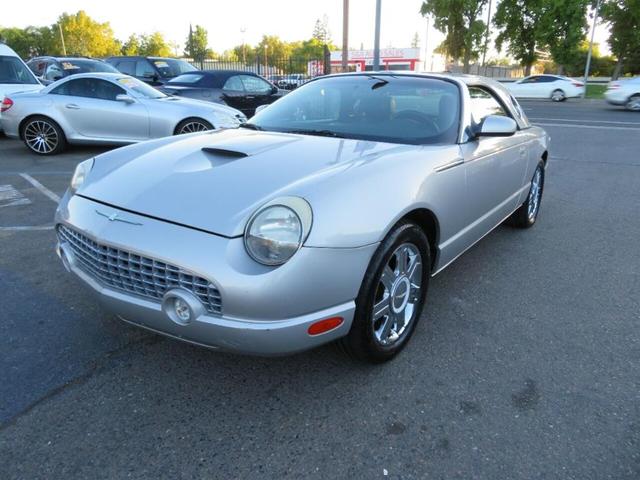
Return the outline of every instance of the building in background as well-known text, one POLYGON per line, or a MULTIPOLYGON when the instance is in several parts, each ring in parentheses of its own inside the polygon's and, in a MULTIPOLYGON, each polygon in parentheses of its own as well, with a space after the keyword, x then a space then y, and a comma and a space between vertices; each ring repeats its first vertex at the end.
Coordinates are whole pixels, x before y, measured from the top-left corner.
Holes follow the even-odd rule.
MULTIPOLYGON (((422 50, 419 48, 385 48, 380 50, 380 64, 382 70, 427 71, 444 71, 446 66, 444 57, 438 54, 429 55, 425 60, 422 50)), ((373 68, 373 50, 350 50, 348 61, 349 71, 371 71, 373 68)), ((331 68, 333 73, 342 71, 341 65, 342 55, 342 51, 333 51, 331 54, 331 68)))

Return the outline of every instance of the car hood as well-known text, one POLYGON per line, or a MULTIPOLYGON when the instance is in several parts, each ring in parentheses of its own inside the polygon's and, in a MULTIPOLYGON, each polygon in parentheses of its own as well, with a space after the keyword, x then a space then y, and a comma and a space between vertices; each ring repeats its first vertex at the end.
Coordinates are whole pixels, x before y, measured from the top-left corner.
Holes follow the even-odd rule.
POLYGON ((384 143, 236 129, 196 134, 144 143, 116 150, 97 157, 94 166, 85 183, 77 193, 110 206, 208 231, 223 236, 234 237, 242 234, 246 220, 261 205, 274 198, 285 195, 297 195, 305 197, 311 186, 324 179, 351 171, 354 164, 416 147, 384 143))

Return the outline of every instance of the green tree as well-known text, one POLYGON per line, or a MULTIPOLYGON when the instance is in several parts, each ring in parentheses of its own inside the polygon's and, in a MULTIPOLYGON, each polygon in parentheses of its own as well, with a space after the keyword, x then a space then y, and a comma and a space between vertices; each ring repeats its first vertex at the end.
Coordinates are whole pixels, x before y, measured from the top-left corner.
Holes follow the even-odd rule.
POLYGON ((545 0, 544 5, 545 10, 541 20, 541 39, 550 53, 557 67, 557 74, 564 74, 564 66, 576 61, 580 54, 579 50, 581 42, 584 38, 587 31, 587 10, 590 0, 545 0))
POLYGON ((190 29, 185 46, 184 54, 198 62, 202 63, 211 51, 208 48, 208 33, 206 29, 200 25, 196 25, 194 30, 190 26, 190 29))
POLYGON ((85 11, 80 10, 75 14, 69 14, 65 13, 60 16, 56 25, 52 26, 52 29, 57 29, 59 24, 64 36, 64 43, 67 55, 73 55, 99 57, 104 57, 118 54, 122 48, 119 43, 115 38, 113 32, 108 22, 102 23, 96 21, 87 15, 85 11))
POLYGON ((486 27, 483 21, 478 18, 488 0, 425 0, 421 7, 421 15, 433 15, 435 28, 445 34, 445 39, 442 46, 447 55, 456 60, 462 59, 464 72, 468 74, 471 60, 477 58, 481 50, 483 37, 486 27))
POLYGON ((330 31, 328 27, 328 16, 324 15, 322 19, 317 19, 314 28, 312 35, 312 38, 317 40, 323 44, 327 44, 331 43, 331 35, 330 31))
POLYGON ((609 44, 612 52, 617 58, 616 68, 613 73, 613 78, 616 79, 622 73, 624 65, 626 61, 633 69, 633 63, 638 61, 640 49, 640 0, 607 0, 603 5, 601 11, 603 20, 609 25, 610 31, 609 44))
POLYGON ((169 57, 172 53, 169 44, 160 32, 155 32, 149 35, 141 35, 139 42, 139 54, 145 56, 150 56, 169 57))
POLYGON ((532 65, 538 60, 537 50, 540 46, 543 26, 542 20, 544 13, 544 0, 502 0, 498 5, 493 22, 500 32, 496 39, 496 48, 500 51, 506 42, 508 53, 520 62, 525 70, 525 76, 530 75, 532 65))
POLYGON ((0 29, 0 38, 20 56, 24 58, 41 55, 54 55, 60 53, 56 47, 56 40, 50 27, 38 27, 30 26, 23 29, 17 28, 8 28, 0 29))
POLYGON ((131 34, 127 40, 123 45, 121 49, 122 55, 130 56, 134 56, 139 54, 140 48, 140 42, 139 38, 135 34, 131 34))
POLYGON ((416 32, 413 37, 411 43, 411 48, 419 48, 420 46, 420 38, 418 32, 416 32))

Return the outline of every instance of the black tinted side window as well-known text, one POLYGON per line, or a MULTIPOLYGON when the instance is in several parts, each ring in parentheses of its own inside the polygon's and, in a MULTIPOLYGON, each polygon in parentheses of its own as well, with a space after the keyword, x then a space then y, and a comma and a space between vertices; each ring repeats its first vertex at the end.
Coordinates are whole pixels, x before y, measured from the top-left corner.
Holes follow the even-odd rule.
POLYGON ((135 74, 135 61, 127 60, 123 61, 121 61, 116 64, 116 68, 121 72, 128 75, 134 76, 135 74))

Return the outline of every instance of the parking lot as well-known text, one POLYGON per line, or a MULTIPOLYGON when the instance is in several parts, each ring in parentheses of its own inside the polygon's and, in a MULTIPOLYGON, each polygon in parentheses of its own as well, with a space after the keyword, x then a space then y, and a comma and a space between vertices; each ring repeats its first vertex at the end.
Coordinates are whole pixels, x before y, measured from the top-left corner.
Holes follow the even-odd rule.
POLYGON ((557 103, 531 101, 522 103, 532 122, 545 126, 552 138, 548 175, 538 224, 528 231, 501 226, 432 281, 424 316, 406 350, 392 362, 374 367, 353 362, 328 346, 292 357, 266 359, 217 353, 158 336, 124 324, 103 310, 73 276, 66 273, 54 253, 55 236, 52 223, 57 198, 64 192, 76 163, 105 149, 75 148, 55 158, 29 154, 23 144, 0 136, 0 366, 0 479, 77 478, 285 478, 636 479, 640 477, 640 225, 640 114, 610 107, 600 100, 557 103))

